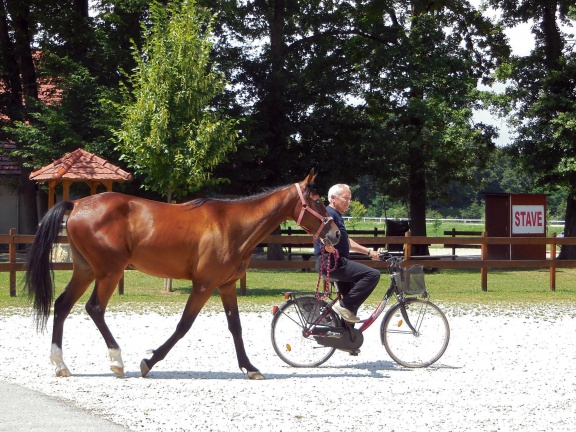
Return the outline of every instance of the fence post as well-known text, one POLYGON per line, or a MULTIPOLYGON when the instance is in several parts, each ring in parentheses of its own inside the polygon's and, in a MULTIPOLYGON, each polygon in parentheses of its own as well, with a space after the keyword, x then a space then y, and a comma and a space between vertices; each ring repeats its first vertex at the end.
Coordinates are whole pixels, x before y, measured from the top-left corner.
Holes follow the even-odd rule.
MULTIPOLYGON (((408 242, 404 244, 404 260, 409 260, 411 256, 412 243, 410 242, 408 242)), ((411 238, 411 233, 412 232, 408 231, 405 233, 405 237, 409 238, 410 236, 411 238)))
MULTIPOLYGON (((11 236, 9 246, 9 263, 13 265, 16 263, 16 252, 17 246, 15 242, 16 229, 12 227, 9 231, 9 235, 11 236)), ((16 271, 11 267, 9 274, 9 287, 10 297, 16 297, 16 271)))
MULTIPOLYGON (((455 244, 453 244, 452 251, 452 260, 455 260, 456 250, 455 244)), ((456 229, 454 228, 452 228, 452 237, 455 238, 456 236, 456 229)))
POLYGON ((551 235, 550 254, 551 265, 550 268, 550 290, 555 292, 556 288, 556 264, 556 234, 554 231, 551 235))
MULTIPOLYGON (((487 290, 487 275, 488 271, 487 267, 483 266, 481 268, 481 285, 482 291, 486 292, 487 290)), ((483 261, 487 259, 487 245, 484 241, 481 245, 481 261, 483 261)), ((483 239, 484 238, 488 237, 487 233, 485 230, 482 234, 483 239)))
POLYGON ((246 272, 243 277, 240 280, 240 295, 245 296, 246 294, 246 286, 247 288, 246 279, 246 272))
MULTIPOLYGON (((288 251, 288 260, 291 261, 292 254, 291 245, 292 244, 289 244, 287 249, 288 251)), ((287 231, 288 236, 290 236, 292 235, 292 231, 290 225, 288 228, 288 233, 287 231)))

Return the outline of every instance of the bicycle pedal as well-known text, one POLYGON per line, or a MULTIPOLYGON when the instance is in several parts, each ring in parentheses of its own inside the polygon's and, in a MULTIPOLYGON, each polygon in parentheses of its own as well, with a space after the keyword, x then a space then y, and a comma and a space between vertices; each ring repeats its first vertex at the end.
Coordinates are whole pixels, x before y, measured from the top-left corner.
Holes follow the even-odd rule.
POLYGON ((354 356, 358 356, 360 352, 360 349, 350 350, 352 349, 342 349, 340 350, 349 353, 349 355, 354 356))

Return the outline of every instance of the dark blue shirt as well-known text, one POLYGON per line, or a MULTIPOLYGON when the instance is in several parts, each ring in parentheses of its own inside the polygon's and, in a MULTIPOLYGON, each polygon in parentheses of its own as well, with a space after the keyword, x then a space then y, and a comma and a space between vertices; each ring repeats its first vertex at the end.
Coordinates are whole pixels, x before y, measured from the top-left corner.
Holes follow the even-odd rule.
MULTIPOLYGON (((334 246, 338 251, 340 257, 348 258, 350 250, 349 240, 345 225, 344 224, 344 220, 339 212, 331 206, 326 207, 328 213, 333 219, 340 231, 340 241, 334 246)), ((322 248, 322 244, 319 238, 314 246, 314 253, 317 257, 321 254, 322 248)))

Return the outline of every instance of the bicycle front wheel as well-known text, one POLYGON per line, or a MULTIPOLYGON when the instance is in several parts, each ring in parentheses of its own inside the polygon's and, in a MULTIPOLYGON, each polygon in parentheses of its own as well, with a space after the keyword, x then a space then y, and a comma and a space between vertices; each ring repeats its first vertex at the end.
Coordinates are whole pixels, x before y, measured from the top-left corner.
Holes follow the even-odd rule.
POLYGON ((402 303, 398 303, 390 308, 383 320, 381 326, 381 340, 387 352, 394 361, 403 366, 411 368, 417 368, 426 367, 436 362, 444 353, 448 345, 450 337, 450 330, 448 322, 443 312, 434 304, 425 300, 414 298, 408 298, 402 303), (409 321, 413 329, 406 322, 409 321))
MULTIPOLYGON (((335 348, 320 345, 313 336, 305 337, 304 332, 318 319, 327 304, 313 297, 300 297, 286 302, 278 309, 272 321, 271 332, 271 338, 273 347, 278 356, 285 362, 294 367, 316 367, 327 361, 335 353, 335 348)), ((340 318, 331 310, 321 323, 326 326, 338 326, 340 318)))

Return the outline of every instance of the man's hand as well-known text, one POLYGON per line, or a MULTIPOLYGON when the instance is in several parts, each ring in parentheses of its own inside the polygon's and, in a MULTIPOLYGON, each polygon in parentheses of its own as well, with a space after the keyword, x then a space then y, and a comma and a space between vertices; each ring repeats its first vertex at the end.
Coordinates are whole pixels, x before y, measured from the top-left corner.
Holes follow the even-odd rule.
POLYGON ((380 260, 380 256, 378 251, 372 250, 370 250, 368 254, 369 257, 373 260, 380 260))
POLYGON ((333 253, 335 249, 336 248, 332 245, 325 244, 325 250, 329 253, 333 253))

